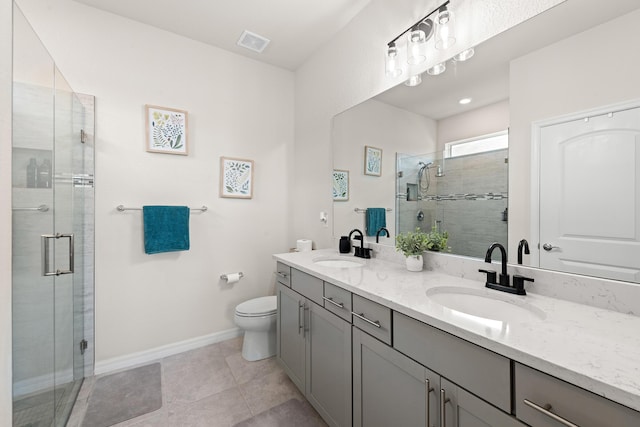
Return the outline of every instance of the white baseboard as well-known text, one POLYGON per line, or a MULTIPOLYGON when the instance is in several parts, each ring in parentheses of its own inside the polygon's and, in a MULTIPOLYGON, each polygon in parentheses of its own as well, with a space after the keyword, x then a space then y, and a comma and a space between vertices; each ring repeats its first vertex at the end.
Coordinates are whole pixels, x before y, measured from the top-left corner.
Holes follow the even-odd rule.
POLYGON ((242 330, 238 328, 231 329, 166 345, 143 351, 96 362, 95 367, 95 375, 103 374, 143 365, 173 355, 237 337, 242 335, 242 330))

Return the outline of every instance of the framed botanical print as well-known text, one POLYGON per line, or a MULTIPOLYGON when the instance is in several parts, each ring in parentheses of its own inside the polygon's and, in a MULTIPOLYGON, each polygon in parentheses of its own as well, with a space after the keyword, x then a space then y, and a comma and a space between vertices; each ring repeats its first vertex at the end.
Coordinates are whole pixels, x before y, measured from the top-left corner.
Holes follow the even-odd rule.
POLYGON ((333 201, 345 201, 349 200, 349 171, 345 170, 333 170, 333 201))
POLYGON ((188 155, 187 126, 188 115, 187 111, 150 105, 145 105, 146 127, 146 151, 151 152, 171 154, 188 155))
POLYGON ((382 149, 377 148, 369 146, 365 146, 364 155, 364 174, 367 175, 377 176, 381 176, 382 149))
POLYGON ((254 162, 251 160, 227 157, 220 157, 220 197, 235 198, 244 198, 248 199, 252 198, 254 162))

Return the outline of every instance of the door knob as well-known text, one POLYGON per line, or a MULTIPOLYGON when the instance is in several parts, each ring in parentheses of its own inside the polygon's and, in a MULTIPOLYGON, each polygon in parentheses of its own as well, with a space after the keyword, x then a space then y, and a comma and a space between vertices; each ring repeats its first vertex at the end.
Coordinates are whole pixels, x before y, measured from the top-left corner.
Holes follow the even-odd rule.
POLYGON ((551 251, 553 249, 559 249, 559 247, 558 246, 554 246, 548 243, 544 243, 546 244, 543 244, 543 249, 546 251, 551 251))

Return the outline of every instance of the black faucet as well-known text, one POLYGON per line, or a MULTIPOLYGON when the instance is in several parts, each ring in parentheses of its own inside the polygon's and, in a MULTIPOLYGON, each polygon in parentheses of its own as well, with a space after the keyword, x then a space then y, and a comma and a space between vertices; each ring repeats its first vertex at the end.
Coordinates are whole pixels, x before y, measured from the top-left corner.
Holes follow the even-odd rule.
POLYGON ((507 254, 504 246, 499 243, 494 242, 488 249, 485 256, 485 262, 490 264, 493 251, 497 248, 500 250, 501 256, 501 273, 499 277, 499 281, 496 281, 497 275, 495 271, 491 270, 486 270, 480 269, 479 271, 487 274, 487 278, 485 286, 489 288, 519 295, 526 295, 526 292, 524 288, 524 282, 529 281, 533 282, 533 279, 518 275, 513 275, 513 288, 510 284, 509 276, 507 273, 507 254))
POLYGON ((507 273, 507 254, 504 246, 499 243, 494 242, 488 249, 485 255, 485 263, 492 263, 492 253, 497 247, 500 251, 501 255, 501 273, 499 277, 499 284, 505 286, 509 286, 510 284, 509 276, 507 273))
POLYGON ((523 263, 523 248, 524 250, 524 254, 529 255, 530 253, 529 245, 527 240, 525 239, 521 239, 518 245, 518 249, 517 262, 520 265, 524 264, 523 263))
POLYGON ((348 238, 350 242, 353 234, 357 232, 360 235, 355 237, 356 240, 360 240, 360 247, 354 247, 354 256, 362 258, 371 258, 370 252, 370 248, 364 248, 364 236, 362 232, 358 229, 353 229, 349 234, 348 238))
POLYGON ((382 227, 377 231, 376 236, 376 243, 379 243, 379 237, 383 231, 386 233, 387 238, 391 237, 390 236, 388 229, 384 228, 386 227, 382 227))

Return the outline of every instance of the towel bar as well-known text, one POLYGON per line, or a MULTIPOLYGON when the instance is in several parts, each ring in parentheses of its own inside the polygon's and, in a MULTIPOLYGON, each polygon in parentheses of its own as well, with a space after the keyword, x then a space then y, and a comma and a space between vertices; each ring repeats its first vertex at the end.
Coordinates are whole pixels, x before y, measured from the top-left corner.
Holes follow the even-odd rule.
MULTIPOLYGON (((358 213, 365 213, 367 211, 366 209, 358 208, 354 208, 354 211, 358 213)), ((387 208, 386 210, 387 212, 391 212, 392 210, 391 208, 387 208)))
MULTIPOLYGON (((119 205, 116 207, 117 211, 122 212, 126 210, 142 210, 142 208, 134 208, 126 207, 122 205, 119 205)), ((203 205, 201 208, 190 208, 190 210, 195 211, 199 211, 206 212, 208 209, 208 207, 203 205)))

